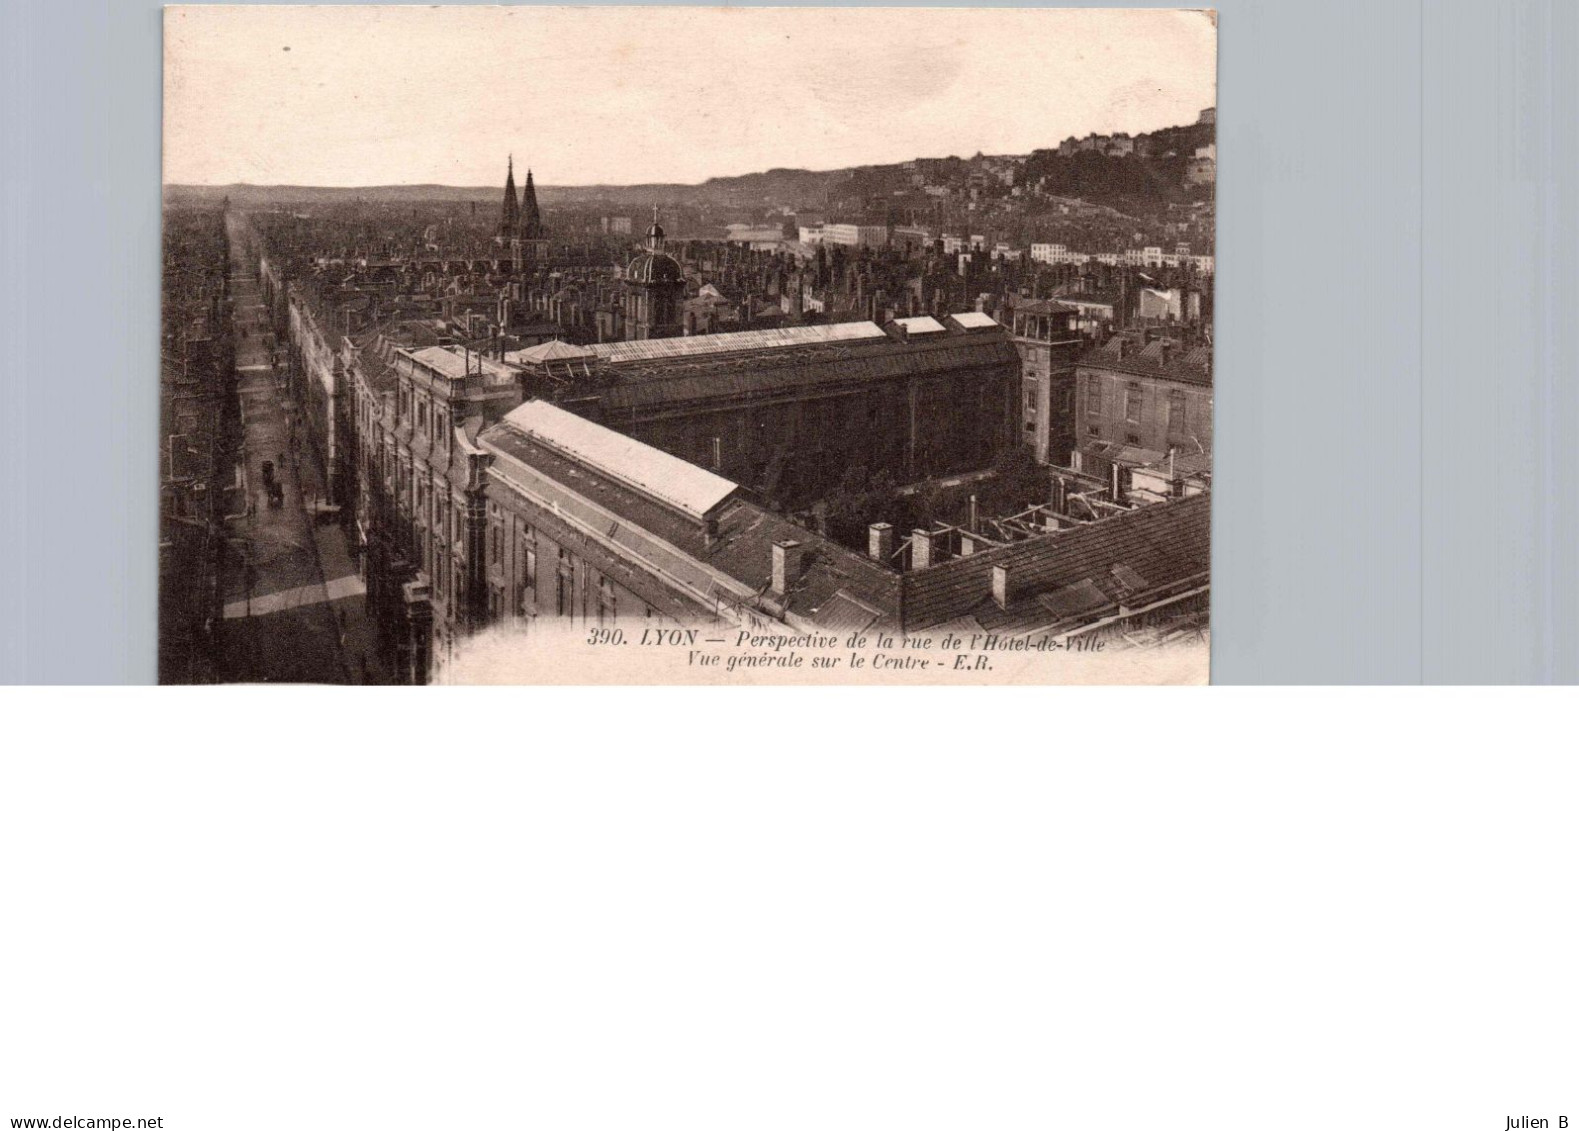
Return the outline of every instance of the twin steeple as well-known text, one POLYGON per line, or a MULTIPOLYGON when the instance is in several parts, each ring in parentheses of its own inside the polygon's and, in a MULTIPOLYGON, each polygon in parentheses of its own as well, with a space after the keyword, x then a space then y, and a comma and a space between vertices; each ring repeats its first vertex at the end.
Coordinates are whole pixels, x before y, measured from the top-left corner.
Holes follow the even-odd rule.
POLYGON ((522 240, 539 240, 545 238, 531 170, 529 168, 524 188, 520 220, 521 236, 522 240))
POLYGON ((498 235, 500 242, 508 242, 512 240, 534 241, 546 238, 536 194, 532 171, 528 170, 522 196, 518 199, 513 173, 513 153, 508 160, 504 200, 498 235))

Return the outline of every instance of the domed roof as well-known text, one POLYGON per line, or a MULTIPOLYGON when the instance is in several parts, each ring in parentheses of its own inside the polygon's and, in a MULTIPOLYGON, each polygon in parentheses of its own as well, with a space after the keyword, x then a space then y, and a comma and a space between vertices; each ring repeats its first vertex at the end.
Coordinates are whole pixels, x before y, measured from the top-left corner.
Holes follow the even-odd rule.
POLYGON ((630 282, 642 284, 684 283, 684 275, 680 264, 675 258, 660 251, 645 251, 638 255, 631 261, 626 275, 630 282))

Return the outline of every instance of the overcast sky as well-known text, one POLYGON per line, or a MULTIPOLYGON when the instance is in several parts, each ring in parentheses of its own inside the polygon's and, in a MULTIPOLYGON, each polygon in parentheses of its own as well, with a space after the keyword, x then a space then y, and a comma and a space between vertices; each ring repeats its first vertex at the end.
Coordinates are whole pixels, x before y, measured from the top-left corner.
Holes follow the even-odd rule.
POLYGON ((1215 24, 1202 11, 1068 9, 545 7, 212 7, 166 9, 165 182, 348 186, 423 183, 490 185, 501 182, 507 153, 545 184, 688 182, 779 167, 825 169, 936 156, 1027 152, 1085 132, 1141 131, 1190 122, 1215 100, 1215 24))

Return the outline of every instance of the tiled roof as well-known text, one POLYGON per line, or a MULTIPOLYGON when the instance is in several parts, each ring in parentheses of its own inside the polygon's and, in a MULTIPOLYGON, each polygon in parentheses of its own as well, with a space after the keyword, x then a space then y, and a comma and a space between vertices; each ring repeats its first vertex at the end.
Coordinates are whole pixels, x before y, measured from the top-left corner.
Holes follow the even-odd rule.
POLYGON ((1078 582, 1038 596, 1038 603, 1058 620, 1085 614, 1112 605, 1114 601, 1087 577, 1078 582))
POLYGON ((1140 577, 1155 591, 1208 572, 1210 563, 1210 494, 1201 495, 1143 507, 1110 518, 947 561, 933 567, 904 574, 907 628, 925 628, 968 612, 985 626, 1000 631, 1019 631, 1004 626, 1043 618, 1050 625, 1052 615, 1036 599, 1088 581, 1112 599, 1136 597, 1129 582, 1140 577), (995 564, 1010 569, 1012 591, 1021 594, 1007 611, 997 609, 991 599, 990 576, 995 564), (1114 566, 1126 566, 1124 574, 1114 575, 1114 566))
POLYGON ((882 610, 858 600, 845 591, 840 590, 818 609, 812 620, 821 627, 834 632, 862 632, 882 618, 882 610))
POLYGON ((1187 350, 1173 344, 1165 361, 1163 355, 1163 341, 1154 341, 1138 351, 1131 342, 1121 347, 1122 338, 1114 337, 1102 346, 1092 349, 1078 360, 1081 365, 1190 384, 1212 386, 1212 376, 1210 368, 1211 352, 1209 345, 1198 345, 1187 350), (1122 357, 1119 352, 1122 347, 1125 351, 1122 357))

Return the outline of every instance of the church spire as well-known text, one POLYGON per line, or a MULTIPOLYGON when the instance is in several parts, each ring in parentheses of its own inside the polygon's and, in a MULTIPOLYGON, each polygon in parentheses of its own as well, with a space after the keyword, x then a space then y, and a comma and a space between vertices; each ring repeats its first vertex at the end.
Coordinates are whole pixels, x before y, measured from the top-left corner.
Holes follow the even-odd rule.
POLYGON ((519 206, 513 174, 513 154, 509 157, 502 214, 499 227, 499 238, 506 241, 516 238, 520 219, 519 206))
POLYGON ((541 240, 544 236, 534 183, 532 171, 529 167, 524 188, 522 206, 520 218, 521 238, 525 240, 541 240))

